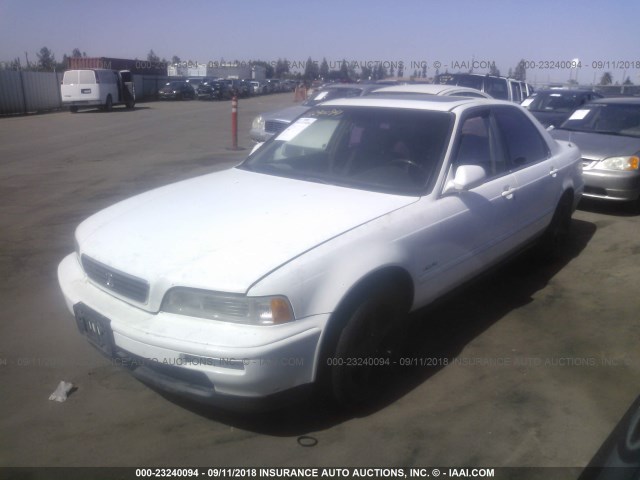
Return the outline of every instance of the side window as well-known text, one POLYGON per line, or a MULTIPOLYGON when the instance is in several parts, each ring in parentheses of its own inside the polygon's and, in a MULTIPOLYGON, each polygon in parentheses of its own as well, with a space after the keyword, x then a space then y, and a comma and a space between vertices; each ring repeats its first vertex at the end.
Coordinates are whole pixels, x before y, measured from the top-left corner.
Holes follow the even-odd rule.
POLYGON ((493 141, 490 116, 488 110, 466 118, 463 122, 459 132, 457 149, 453 165, 454 169, 462 165, 478 165, 484 168, 488 177, 494 177, 499 175, 507 170, 506 166, 501 156, 496 154, 495 149, 492 147, 493 141))
POLYGON ((505 148, 506 155, 511 166, 515 168, 542 160, 548 158, 549 152, 547 145, 537 129, 527 117, 521 112, 515 108, 497 108, 494 112, 495 119, 505 148))
POLYGON ((485 80, 485 92, 492 96, 492 97, 496 99, 509 100, 509 94, 507 80, 502 78, 498 78, 486 77, 485 80))

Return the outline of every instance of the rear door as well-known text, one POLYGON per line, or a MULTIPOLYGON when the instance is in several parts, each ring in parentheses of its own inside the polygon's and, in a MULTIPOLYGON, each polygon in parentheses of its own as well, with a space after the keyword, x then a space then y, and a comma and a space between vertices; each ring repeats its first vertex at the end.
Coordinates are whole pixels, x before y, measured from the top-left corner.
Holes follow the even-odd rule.
POLYGON ((529 238, 542 229, 550 220, 555 208, 557 200, 557 194, 561 189, 559 185, 561 179, 559 168, 551 154, 548 145, 530 119, 517 107, 495 107, 493 112, 496 123, 497 132, 508 162, 517 182, 518 190, 515 199, 518 214, 514 218, 520 240, 529 238))

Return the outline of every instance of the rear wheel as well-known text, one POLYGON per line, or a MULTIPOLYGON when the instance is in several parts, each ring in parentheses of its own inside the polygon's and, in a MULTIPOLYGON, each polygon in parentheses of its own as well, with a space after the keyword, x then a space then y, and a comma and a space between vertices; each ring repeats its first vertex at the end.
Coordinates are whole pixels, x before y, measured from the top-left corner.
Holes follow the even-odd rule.
POLYGON ((112 110, 113 103, 112 105, 112 99, 111 95, 108 95, 106 101, 104 108, 104 111, 109 112, 112 110))
POLYGON ((78 111, 78 107, 76 106, 71 106, 70 108, 70 112, 73 113, 77 113, 78 111))

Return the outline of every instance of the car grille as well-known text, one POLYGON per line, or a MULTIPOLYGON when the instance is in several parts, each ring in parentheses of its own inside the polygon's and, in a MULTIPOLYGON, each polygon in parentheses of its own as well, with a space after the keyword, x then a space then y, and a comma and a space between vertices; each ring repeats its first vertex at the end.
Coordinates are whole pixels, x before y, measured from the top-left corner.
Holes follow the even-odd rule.
POLYGON ((277 134, 284 130, 289 124, 289 123, 278 121, 271 121, 267 120, 265 123, 265 131, 272 134, 277 134))
POLYGON ((87 276, 103 288, 114 292, 138 302, 145 303, 147 300, 149 292, 149 284, 144 280, 119 271, 112 268, 82 254, 81 261, 82 265, 87 276))

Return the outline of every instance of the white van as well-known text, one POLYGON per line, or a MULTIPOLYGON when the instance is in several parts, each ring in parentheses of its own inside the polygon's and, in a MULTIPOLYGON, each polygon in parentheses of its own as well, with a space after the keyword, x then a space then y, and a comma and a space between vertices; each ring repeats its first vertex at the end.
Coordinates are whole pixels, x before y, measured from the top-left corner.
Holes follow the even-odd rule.
POLYGON ((79 107, 87 107, 96 106, 109 112, 114 104, 123 104, 131 110, 135 104, 135 91, 132 74, 128 71, 119 71, 107 69, 83 69, 65 71, 61 87, 62 105, 68 105, 72 113, 76 113, 79 107))

